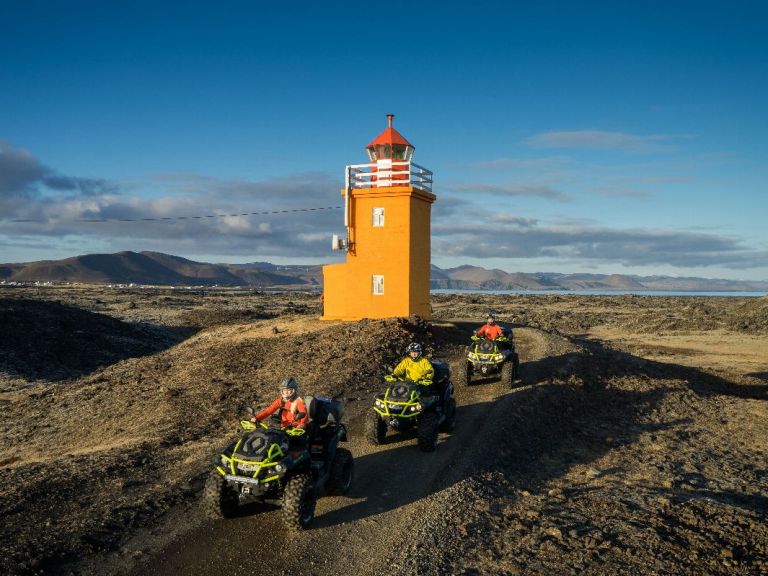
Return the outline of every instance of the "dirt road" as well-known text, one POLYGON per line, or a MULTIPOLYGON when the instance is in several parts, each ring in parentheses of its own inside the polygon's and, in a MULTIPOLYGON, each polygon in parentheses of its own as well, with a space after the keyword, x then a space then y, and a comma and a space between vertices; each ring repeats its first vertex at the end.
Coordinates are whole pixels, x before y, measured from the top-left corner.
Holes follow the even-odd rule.
MULTIPOLYGON (((347 446, 355 456, 355 479, 351 491, 343 497, 322 497, 318 503, 315 522, 309 531, 297 534, 288 533, 282 523, 279 509, 266 510, 256 505, 245 507, 241 517, 232 520, 208 521, 199 519, 199 511, 194 511, 196 527, 169 545, 154 558, 138 567, 134 574, 254 574, 265 570, 264 561, 286 574, 379 574, 387 570, 394 551, 412 541, 415 526, 423 524, 428 516, 444 514, 443 503, 435 496, 471 475, 487 452, 486 445, 495 441, 494 430, 517 391, 536 383, 525 373, 526 382, 512 392, 493 379, 476 380, 471 387, 456 390, 457 426, 453 434, 441 433, 437 451, 425 454, 417 449, 413 435, 389 433, 387 444, 378 447, 369 445, 362 436, 362 418, 359 414, 350 424, 351 440, 347 446)), ((516 336, 523 363, 549 356, 551 337, 534 330, 519 330, 516 336)))

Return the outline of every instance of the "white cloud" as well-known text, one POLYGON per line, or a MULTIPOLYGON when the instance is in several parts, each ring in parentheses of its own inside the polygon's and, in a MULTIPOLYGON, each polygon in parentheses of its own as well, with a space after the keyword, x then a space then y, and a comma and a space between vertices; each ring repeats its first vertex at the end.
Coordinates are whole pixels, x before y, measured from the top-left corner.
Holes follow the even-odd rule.
POLYGON ((510 183, 508 184, 493 184, 478 182, 461 182, 459 183, 449 183, 444 186, 450 192, 466 194, 472 194, 483 193, 498 196, 523 197, 535 197, 564 202, 569 201, 570 197, 567 193, 547 185, 510 183))
POLYGON ((676 136, 659 134, 653 135, 639 135, 626 133, 594 130, 582 130, 578 131, 553 131, 541 133, 531 137, 525 142, 533 148, 559 148, 609 150, 620 150, 638 152, 649 152, 671 150, 675 149, 672 142, 688 136, 676 136))
POLYGON ((571 159, 566 156, 552 156, 554 157, 532 158, 517 158, 505 157, 487 161, 482 161, 464 164, 456 164, 451 167, 475 169, 484 171, 489 170, 493 171, 498 170, 533 170, 546 172, 564 169, 571 164, 571 159))
POLYGON ((768 261, 768 251, 749 247, 742 239, 721 235, 667 230, 618 229, 584 226, 520 226, 514 222, 507 224, 501 222, 491 229, 470 224, 444 223, 433 225, 433 250, 436 258, 551 259, 569 259, 573 261, 621 264, 628 267, 659 265, 670 265, 680 269, 717 266, 734 270, 765 268, 768 261))

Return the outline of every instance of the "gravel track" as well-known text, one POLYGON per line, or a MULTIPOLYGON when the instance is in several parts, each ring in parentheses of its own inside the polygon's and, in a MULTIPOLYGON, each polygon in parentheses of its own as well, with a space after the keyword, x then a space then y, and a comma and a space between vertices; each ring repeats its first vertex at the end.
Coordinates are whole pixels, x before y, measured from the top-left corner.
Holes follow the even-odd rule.
MULTIPOLYGON (((355 480, 349 493, 342 497, 322 497, 318 502, 315 521, 310 530, 299 534, 288 533, 282 523, 279 510, 259 510, 255 504, 241 518, 201 523, 183 538, 184 542, 195 542, 194 546, 169 545, 154 559, 141 565, 135 573, 176 574, 192 571, 197 574, 253 574, 263 569, 264 558, 270 558, 270 566, 279 566, 283 574, 380 574, 392 562, 393 553, 411 543, 415 527, 424 525, 444 512, 441 492, 471 476, 484 452, 481 448, 492 438, 495 424, 505 417, 506 399, 516 394, 492 379, 487 379, 455 392, 458 405, 457 426, 452 434, 441 433, 437 451, 425 454, 419 451, 413 435, 389 433, 385 444, 377 447, 368 445, 362 435, 362 414, 350 421, 351 440, 347 445, 355 457, 355 480)), ((542 359, 551 347, 546 345, 553 337, 535 330, 519 330, 517 341, 523 362, 542 359)))

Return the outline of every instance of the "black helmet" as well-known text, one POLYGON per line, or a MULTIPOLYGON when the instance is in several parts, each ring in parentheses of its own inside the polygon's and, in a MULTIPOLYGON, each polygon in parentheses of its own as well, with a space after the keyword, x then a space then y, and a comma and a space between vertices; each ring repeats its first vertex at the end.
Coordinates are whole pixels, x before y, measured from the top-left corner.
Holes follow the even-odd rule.
POLYGON ((410 355, 412 353, 410 352, 414 352, 418 353, 417 358, 421 356, 422 352, 422 347, 419 343, 413 342, 407 346, 406 350, 406 354, 410 355))
POLYGON ((279 390, 281 395, 285 400, 294 398, 297 394, 298 390, 298 385, 296 381, 293 377, 287 377, 282 380, 279 386, 279 390), (284 393, 284 390, 290 390, 290 393, 284 393))

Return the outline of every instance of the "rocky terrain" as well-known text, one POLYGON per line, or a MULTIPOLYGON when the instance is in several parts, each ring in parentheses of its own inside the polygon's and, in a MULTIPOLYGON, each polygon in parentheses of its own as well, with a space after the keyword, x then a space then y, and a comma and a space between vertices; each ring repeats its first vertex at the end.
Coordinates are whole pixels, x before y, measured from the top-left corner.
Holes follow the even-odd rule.
POLYGON ((0 476, 0 574, 254 574, 268 564, 272 572, 288 574, 554 574, 758 574, 768 572, 768 477, 766 470, 768 440, 768 298, 714 298, 434 295, 432 323, 415 318, 343 323, 320 323, 317 294, 222 291, 0 287, 0 476), (214 454, 236 431, 237 420, 276 395, 275 384, 285 375, 297 375, 305 390, 345 400, 357 478, 348 496, 321 498, 314 527, 299 535, 286 534, 276 510, 250 510, 230 521, 209 522, 200 514, 200 492, 214 454), (457 390, 458 425, 454 434, 443 434, 435 454, 421 454, 410 437, 397 435, 380 448, 365 445, 360 422, 386 371, 410 340, 425 342, 429 356, 460 363, 468 335, 490 308, 514 327, 523 366, 521 384, 510 391, 491 378, 457 390))

